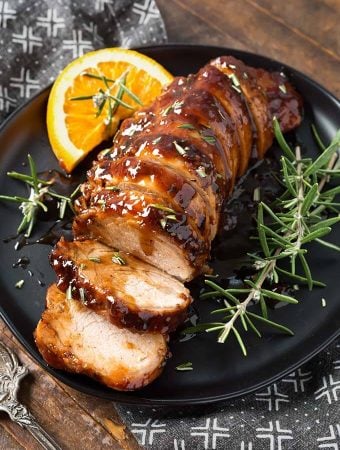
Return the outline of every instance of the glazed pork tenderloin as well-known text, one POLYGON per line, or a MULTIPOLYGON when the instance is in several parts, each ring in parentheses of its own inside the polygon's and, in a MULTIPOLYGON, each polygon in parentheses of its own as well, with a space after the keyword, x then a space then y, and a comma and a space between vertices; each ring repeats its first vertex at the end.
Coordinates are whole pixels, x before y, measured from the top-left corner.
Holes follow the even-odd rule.
POLYGON ((135 113, 132 118, 124 120, 110 150, 102 152, 94 163, 82 188, 82 194, 75 203, 76 214, 73 226, 75 242, 60 241, 51 254, 51 263, 58 276, 58 286, 52 285, 48 290, 47 307, 35 332, 36 344, 47 363, 54 367, 90 376, 115 389, 127 390, 141 388, 159 375, 167 355, 167 334, 175 329, 185 318, 191 299, 188 291, 181 282, 190 280, 202 272, 210 253, 211 243, 217 232, 222 204, 232 191, 237 178, 245 172, 251 158, 262 158, 273 142, 273 116, 277 117, 284 133, 298 126, 301 120, 301 99, 283 75, 249 67, 232 57, 220 57, 206 65, 195 75, 177 78, 151 106, 135 113))
POLYGON ((47 298, 47 307, 40 320, 35 331, 35 338, 36 344, 45 361, 52 367, 79 374, 83 374, 94 378, 108 386, 117 390, 132 390, 140 388, 150 383, 161 373, 168 352, 167 347, 166 337, 161 334, 151 333, 135 333, 127 329, 118 327, 111 323, 97 311, 93 311, 76 300, 66 298, 66 294, 59 290, 55 284, 48 289, 47 298))
POLYGON ((167 333, 173 331, 186 317, 188 308, 192 300, 189 292, 182 283, 165 273, 130 255, 120 252, 115 252, 110 248, 96 241, 77 241, 71 242, 61 239, 50 255, 50 262, 58 277, 57 287, 65 293, 69 288, 73 298, 81 301, 84 305, 105 315, 117 326, 142 331, 167 333))
POLYGON ((96 239, 112 247, 133 255, 183 281, 189 281, 200 273, 210 254, 211 243, 217 232, 222 202, 232 191, 236 178, 244 173, 252 156, 262 158, 273 141, 272 121, 274 116, 278 117, 283 133, 294 128, 301 122, 301 99, 282 74, 251 68, 232 57, 221 57, 202 68, 196 75, 177 78, 150 107, 138 112, 131 118, 125 120, 116 136, 111 150, 101 154, 88 174, 88 179, 82 188, 82 195, 75 204, 77 213, 74 223, 75 239, 96 239))

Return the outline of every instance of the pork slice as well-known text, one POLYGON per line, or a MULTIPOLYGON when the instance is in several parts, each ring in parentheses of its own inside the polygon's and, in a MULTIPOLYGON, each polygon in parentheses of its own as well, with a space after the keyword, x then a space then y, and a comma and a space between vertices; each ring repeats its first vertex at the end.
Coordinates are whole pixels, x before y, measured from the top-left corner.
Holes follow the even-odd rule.
POLYGON ((126 156, 114 160, 108 159, 99 161, 88 177, 90 181, 83 191, 85 196, 93 195, 98 186, 102 186, 117 189, 137 189, 142 192, 156 194, 161 194, 169 204, 173 204, 176 209, 181 211, 187 215, 188 220, 194 229, 201 235, 202 239, 210 238, 211 228, 209 221, 206 220, 207 214, 207 206, 199 191, 189 180, 176 170, 160 164, 156 161, 140 159, 135 156, 126 156))
POLYGON ((74 237, 78 240, 96 239, 109 246, 131 254, 183 281, 190 280, 202 270, 203 263, 209 255, 210 243, 208 236, 204 239, 192 226, 187 215, 182 210, 174 209, 174 205, 167 202, 166 198, 137 190, 125 190, 113 191, 108 187, 93 193, 89 200, 82 196, 76 203, 77 214, 73 224, 74 237))
POLYGON ((115 252, 110 248, 96 241, 80 241, 68 242, 62 238, 57 244, 50 255, 50 262, 58 277, 58 288, 65 292, 67 289, 71 289, 72 297, 79 299, 86 306, 101 311, 108 311, 111 321, 118 325, 138 330, 167 333, 174 330, 186 317, 188 308, 191 302, 190 294, 183 284, 167 274, 130 255, 123 252, 115 252))
POLYGON ((35 338, 36 344, 45 361, 52 367, 79 374, 83 374, 96 379, 111 388, 119 390, 132 390, 141 388, 153 381, 161 373, 167 354, 167 347, 166 338, 162 334, 136 333, 124 328, 120 328, 108 321, 106 317, 91 310, 76 300, 68 300, 54 283, 48 290, 47 297, 47 307, 40 320, 35 331, 35 338))
POLYGON ((238 135, 239 147, 238 151, 234 157, 237 161, 237 170, 235 175, 240 176, 245 172, 248 166, 253 144, 253 132, 251 118, 245 100, 230 82, 229 78, 219 69, 209 63, 200 70, 195 78, 194 86, 198 89, 205 89, 217 99, 223 106, 223 110, 221 110, 221 117, 223 121, 227 121, 229 116, 234 126, 234 132, 238 135))

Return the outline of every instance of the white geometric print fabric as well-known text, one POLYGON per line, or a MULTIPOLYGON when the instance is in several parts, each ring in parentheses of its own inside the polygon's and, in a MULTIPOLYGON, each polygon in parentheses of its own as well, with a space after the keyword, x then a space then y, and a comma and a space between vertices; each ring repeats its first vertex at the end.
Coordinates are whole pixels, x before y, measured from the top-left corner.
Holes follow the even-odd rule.
POLYGON ((338 341, 305 365, 276 383, 251 395, 213 406, 202 406, 171 409, 163 408, 144 408, 120 405, 116 406, 137 440, 144 448, 152 450, 207 450, 308 450, 321 449, 340 450, 340 345, 338 341))
POLYGON ((126 47, 165 43, 166 39, 164 24, 154 0, 12 0, 0 2, 0 121, 23 102, 51 82, 69 61, 94 49, 119 45, 126 47))

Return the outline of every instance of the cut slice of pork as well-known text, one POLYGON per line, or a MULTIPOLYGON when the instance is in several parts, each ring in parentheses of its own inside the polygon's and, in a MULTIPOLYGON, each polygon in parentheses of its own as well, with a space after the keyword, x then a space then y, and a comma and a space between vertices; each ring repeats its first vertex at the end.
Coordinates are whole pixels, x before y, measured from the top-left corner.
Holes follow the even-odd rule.
POLYGON ((89 376, 98 380, 111 388, 119 390, 132 390, 140 388, 148 384, 156 378, 162 370, 167 353, 166 339, 162 334, 148 333, 135 333, 127 329, 122 329, 109 322, 107 318, 86 307, 76 300, 67 299, 65 294, 58 289, 56 285, 52 285, 48 290, 47 297, 47 307, 40 320, 35 331, 35 340, 38 348, 47 363, 55 368, 89 376))

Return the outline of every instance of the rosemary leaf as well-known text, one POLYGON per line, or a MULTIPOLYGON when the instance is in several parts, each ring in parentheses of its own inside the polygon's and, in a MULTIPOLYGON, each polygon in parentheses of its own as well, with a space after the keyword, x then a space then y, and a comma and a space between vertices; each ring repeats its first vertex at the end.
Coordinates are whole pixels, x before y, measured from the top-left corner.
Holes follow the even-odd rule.
POLYGON ((312 290, 314 282, 313 281, 310 269, 305 257, 304 256, 303 254, 299 254, 299 258, 302 266, 305 273, 309 290, 312 290))
POLYGON ((247 356, 247 351, 243 341, 238 331, 235 327, 232 327, 232 330, 239 344, 241 349, 244 356, 247 356))
POLYGON ((100 257, 92 256, 91 256, 87 258, 89 259, 89 260, 96 263, 100 263, 101 262, 101 258, 100 257))
MULTIPOLYGON (((340 246, 338 246, 334 244, 327 241, 322 240, 318 238, 314 239, 320 244, 333 250, 338 251, 340 252, 340 246)), ((315 282, 314 283, 315 285, 315 282)))
POLYGON ((216 138, 213 136, 203 136, 202 134, 202 139, 209 144, 212 145, 216 143, 216 138))
POLYGON ((295 161, 295 155, 294 153, 286 141, 281 131, 281 129, 278 120, 274 116, 273 123, 274 133, 277 140, 281 148, 285 154, 287 158, 291 161, 295 161))
POLYGON ((288 172, 287 161, 287 159, 283 157, 281 158, 281 162, 284 178, 285 184, 287 188, 290 193, 291 194, 296 197, 297 193, 290 180, 290 176, 288 172))
POLYGON ((93 95, 89 95, 87 96, 83 96, 71 97, 70 100, 73 101, 78 101, 89 100, 93 100, 93 95))
POLYGON ((0 195, 0 200, 3 200, 18 203, 22 203, 29 202, 29 199, 23 197, 17 196, 12 196, 0 195))
POLYGON ((262 315, 263 317, 268 318, 268 314, 266 302, 262 293, 260 293, 260 304, 262 315))
POLYGON ((176 211, 166 206, 161 204, 156 203, 154 204, 149 204, 149 208, 150 207, 163 211, 168 212, 172 214, 176 215, 176 211))
POLYGON ((248 323, 250 327, 259 338, 263 337, 262 336, 260 332, 254 324, 252 320, 249 318, 248 314, 245 314, 245 318, 248 323))
POLYGON ((323 151, 327 148, 326 147, 322 141, 318 132, 314 124, 312 124, 311 127, 315 140, 317 143, 321 151, 323 151))
POLYGON ((173 141, 173 143, 177 151, 181 156, 185 156, 187 152, 186 152, 185 148, 183 148, 179 143, 178 145, 177 141, 173 141))
POLYGON ((314 173, 319 169, 325 166, 334 152, 338 151, 340 143, 340 130, 339 130, 329 146, 324 151, 310 166, 306 169, 305 174, 306 177, 314 173))
POLYGON ((258 235, 260 240, 261 246, 265 256, 268 257, 270 256, 269 246, 267 241, 265 232, 263 228, 264 223, 263 208, 262 204, 260 203, 258 207, 257 221, 257 225, 258 235))
POLYGON ((280 225, 285 229, 292 230, 288 225, 281 220, 277 214, 275 214, 269 206, 262 202, 262 206, 271 217, 280 225))
POLYGON ((302 244, 312 241, 327 234, 331 231, 331 228, 329 227, 323 227, 311 232, 312 233, 307 234, 301 241, 302 244))
POLYGON ((212 311, 211 314, 215 314, 227 312, 236 310, 237 308, 237 306, 232 306, 228 307, 215 310, 212 311))
POLYGON ((195 326, 189 327, 184 329, 181 333, 184 334, 193 334, 198 332, 205 331, 209 329, 218 326, 222 326, 222 328, 224 324, 222 323, 202 323, 195 326))
POLYGON ((119 252, 114 252, 112 258, 112 262, 119 265, 126 265, 126 262, 122 256, 121 256, 119 252))
POLYGON ((177 366, 176 369, 178 371, 191 371, 193 370, 192 363, 193 362, 185 362, 187 363, 183 363, 177 366))
MULTIPOLYGON (((304 277, 300 275, 289 272, 279 267, 275 267, 277 268, 275 269, 284 275, 290 278, 292 278, 302 283, 306 283, 308 282, 307 278, 304 277)), ((313 280, 313 285, 320 287, 325 287, 326 285, 327 284, 317 281, 313 280)), ((318 238, 317 241, 319 241, 318 238)))
POLYGON ((119 85, 135 102, 141 106, 143 106, 143 104, 139 97, 128 88, 127 87, 124 82, 118 82, 119 85))
POLYGON ((315 183, 312 187, 308 192, 303 201, 301 209, 301 214, 302 216, 306 215, 309 210, 313 204, 317 201, 319 195, 318 190, 318 183, 315 183))
MULTIPOLYGON (((9 172, 7 172, 7 176, 8 176, 11 178, 19 180, 27 183, 33 186, 33 177, 29 175, 24 174, 13 171, 9 172)), ((38 178, 38 180, 37 180, 40 185, 49 185, 53 183, 53 181, 49 181, 38 178)))
POLYGON ((184 123, 180 125, 177 128, 185 129, 196 130, 196 129, 192 124, 188 123, 184 123))
POLYGON ((279 330, 284 332, 292 336, 294 336, 294 332, 290 329, 289 328, 275 322, 263 317, 256 314, 248 311, 247 314, 248 315, 253 318, 279 330))
POLYGON ((340 186, 337 186, 333 188, 326 191, 323 191, 320 195, 323 197, 332 197, 332 199, 335 195, 340 194, 340 186))
POLYGON ((323 220, 311 226, 310 229, 312 231, 316 230, 320 228, 330 227, 335 224, 335 223, 340 222, 340 214, 339 216, 323 220))
POLYGON ((39 189, 38 184, 39 184, 37 174, 36 166, 34 161, 30 154, 28 154, 28 160, 31 174, 33 186, 35 193, 38 193, 39 189))
POLYGON ((126 107, 124 108, 131 110, 132 110, 136 109, 124 101, 118 96, 115 96, 111 94, 106 96, 109 96, 107 97, 113 100, 120 105, 126 107))
POLYGON ((299 303, 298 302, 295 298, 269 290, 262 288, 261 291, 262 294, 267 297, 270 298, 283 302, 295 304, 299 303))

